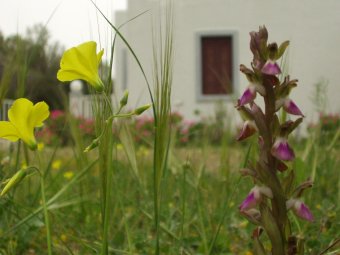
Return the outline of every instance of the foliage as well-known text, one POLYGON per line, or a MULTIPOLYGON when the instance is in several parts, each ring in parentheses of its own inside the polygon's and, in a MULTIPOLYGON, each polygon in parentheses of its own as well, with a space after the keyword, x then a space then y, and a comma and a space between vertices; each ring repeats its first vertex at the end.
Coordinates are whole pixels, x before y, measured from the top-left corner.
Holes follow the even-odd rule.
MULTIPOLYGON (((224 139, 231 138, 229 142, 235 141, 235 139, 230 137, 232 132, 229 127, 224 124, 224 121, 214 118, 206 118, 202 117, 201 119, 196 121, 184 119, 183 115, 178 112, 172 112, 170 116, 171 122, 172 132, 175 139, 174 141, 177 146, 201 146, 207 143, 211 145, 221 145, 224 139)), ((147 116, 143 116, 133 120, 131 124, 133 128, 132 130, 136 130, 135 135, 135 140, 138 144, 145 145, 150 145, 151 140, 153 136, 153 129, 154 121, 153 117, 147 116)), ((227 120, 228 116, 227 116, 222 117, 227 120)))
MULTIPOLYGON (((320 113, 318 121, 314 123, 310 123, 308 126, 308 130, 310 134, 313 134, 313 132, 320 132, 320 135, 324 138, 320 141, 322 144, 326 144, 334 138, 338 137, 338 140, 339 138, 339 133, 338 135, 340 128, 340 115, 338 114, 334 114, 320 113)), ((339 140, 337 142, 337 146, 339 146, 339 140)))
POLYGON ((63 109, 64 105, 64 93, 68 90, 60 86, 55 76, 56 73, 59 68, 61 52, 62 49, 58 43, 49 44, 49 34, 46 28, 41 25, 36 25, 28 30, 25 36, 15 35, 4 38, 0 32, 0 78, 8 77, 7 90, 3 92, 3 96, 13 99, 25 96, 34 102, 43 101, 47 102, 51 109, 63 109))

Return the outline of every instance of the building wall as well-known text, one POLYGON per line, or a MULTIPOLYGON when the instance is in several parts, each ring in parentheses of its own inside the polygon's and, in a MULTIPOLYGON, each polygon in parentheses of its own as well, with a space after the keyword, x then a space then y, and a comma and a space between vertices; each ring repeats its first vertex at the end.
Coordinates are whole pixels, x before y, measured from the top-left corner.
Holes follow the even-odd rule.
MULTIPOLYGON (((252 56, 249 47, 250 36, 248 32, 258 30, 259 25, 266 25, 269 32, 269 42, 274 42, 280 43, 288 39, 291 43, 287 57, 288 61, 284 69, 294 78, 299 78, 299 85, 292 93, 292 99, 296 101, 309 120, 316 117, 315 106, 311 99, 315 84, 322 79, 328 80, 328 110, 332 112, 340 112, 339 72, 340 66, 339 48, 340 44, 340 1, 336 0, 321 1, 317 0, 287 0, 283 1, 273 0, 174 0, 174 14, 175 20, 174 39, 175 43, 173 93, 173 108, 180 111, 188 118, 195 118, 193 113, 196 108, 206 115, 212 115, 217 101, 197 101, 196 93, 197 85, 197 60, 195 44, 195 33, 202 31, 232 30, 238 33, 238 46, 235 54, 238 64, 242 63, 250 67, 252 56)), ((152 0, 128 0, 128 10, 116 14, 116 24, 118 25, 148 9, 149 11, 123 27, 121 31, 137 54, 151 82, 152 80, 152 21, 157 15, 159 7, 154 7, 160 1, 152 0)), ((146 85, 137 65, 128 50, 119 43, 116 50, 116 89, 129 88, 131 106, 138 105, 149 101, 146 85)), ((237 98, 243 91, 248 84, 244 76, 237 72, 236 83, 236 93, 233 99, 223 100, 227 107, 232 108, 237 98)), ((236 111, 230 110, 233 115, 236 111)))

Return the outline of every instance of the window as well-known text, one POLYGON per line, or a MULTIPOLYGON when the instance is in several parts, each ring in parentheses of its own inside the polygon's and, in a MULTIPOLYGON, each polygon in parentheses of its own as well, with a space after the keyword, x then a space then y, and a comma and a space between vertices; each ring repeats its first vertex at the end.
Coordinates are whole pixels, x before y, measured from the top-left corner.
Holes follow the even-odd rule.
POLYGON ((198 99, 219 99, 227 97, 233 94, 235 90, 236 63, 235 48, 235 41, 236 39, 235 32, 222 32, 218 33, 214 32, 208 32, 204 33, 200 32, 197 39, 198 45, 197 53, 198 57, 198 92, 198 99))

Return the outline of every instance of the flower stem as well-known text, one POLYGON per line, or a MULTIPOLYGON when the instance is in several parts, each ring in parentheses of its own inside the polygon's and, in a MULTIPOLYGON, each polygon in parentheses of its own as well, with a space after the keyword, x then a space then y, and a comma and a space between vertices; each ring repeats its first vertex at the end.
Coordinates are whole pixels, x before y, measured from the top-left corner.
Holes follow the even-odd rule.
POLYGON ((47 241, 48 255, 52 255, 52 248, 51 233, 49 219, 48 214, 48 210, 46 201, 45 190, 45 184, 44 175, 41 171, 42 165, 40 154, 37 150, 36 153, 38 161, 39 168, 37 168, 35 169, 39 172, 40 178, 41 193, 43 209, 44 213, 44 218, 46 230, 46 237, 47 241))
POLYGON ((52 249, 51 234, 49 221, 47 205, 46 203, 45 190, 44 178, 42 174, 40 179, 41 187, 41 192, 42 200, 44 215, 45 225, 46 229, 48 253, 48 255, 52 255, 52 249))
POLYGON ((110 221, 110 207, 111 195, 113 171, 112 156, 113 145, 112 120, 104 121, 108 119, 108 116, 111 116, 113 112, 111 103, 110 99, 107 94, 104 94, 104 98, 105 110, 102 116, 100 113, 97 117, 101 118, 102 123, 105 123, 104 128, 102 132, 104 139, 100 146, 101 148, 101 166, 103 170, 103 175, 102 206, 102 238, 101 255, 108 255, 108 241, 110 221))

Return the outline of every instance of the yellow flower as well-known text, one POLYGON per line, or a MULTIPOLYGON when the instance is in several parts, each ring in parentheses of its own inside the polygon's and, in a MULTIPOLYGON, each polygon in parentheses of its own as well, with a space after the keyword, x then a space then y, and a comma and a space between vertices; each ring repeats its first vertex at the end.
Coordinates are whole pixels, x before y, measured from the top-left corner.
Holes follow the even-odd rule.
POLYGON ((43 125, 43 121, 48 118, 49 114, 50 114, 48 105, 44 102, 40 102, 34 105, 32 102, 24 98, 20 98, 15 100, 8 112, 9 121, 0 121, 0 137, 14 142, 21 138, 32 150, 37 149, 37 144, 34 135, 34 127, 40 127, 43 125))
POLYGON ((57 170, 59 170, 61 166, 61 162, 62 164, 61 160, 54 160, 52 163, 52 169, 57 170))
POLYGON ((74 177, 74 172, 70 171, 66 171, 63 175, 65 179, 72 179, 73 175, 74 177))
POLYGON ((124 148, 122 144, 120 143, 118 144, 117 145, 117 149, 118 151, 122 151, 124 148))
POLYGON ((21 168, 27 168, 27 164, 25 161, 23 163, 22 161, 21 168))
POLYGON ((38 143, 37 146, 38 151, 42 151, 44 148, 44 143, 38 143))
POLYGON ((80 80, 85 80, 90 84, 99 92, 103 91, 104 87, 103 83, 100 78, 98 72, 99 65, 103 54, 105 50, 101 50, 97 55, 96 50, 96 42, 89 41, 72 48, 65 51, 61 59, 60 65, 60 69, 57 74, 57 79, 63 82, 67 81, 80 80))
POLYGON ((68 238, 67 239, 67 235, 63 234, 61 234, 60 239, 64 242, 66 242, 68 238))

